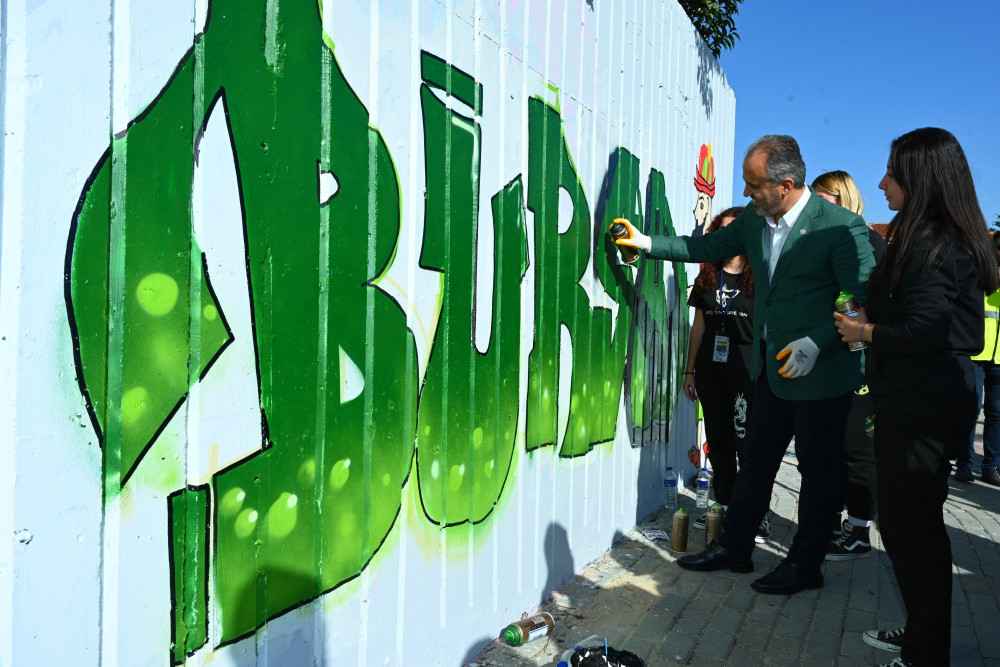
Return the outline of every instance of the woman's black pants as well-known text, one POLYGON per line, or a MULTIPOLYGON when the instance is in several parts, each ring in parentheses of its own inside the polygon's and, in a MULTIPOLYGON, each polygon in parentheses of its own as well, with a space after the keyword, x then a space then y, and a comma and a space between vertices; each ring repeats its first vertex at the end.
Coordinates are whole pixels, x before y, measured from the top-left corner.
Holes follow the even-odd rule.
POLYGON ((736 358, 727 363, 707 361, 696 364, 696 388, 702 407, 706 435, 713 472, 713 483, 716 502, 728 506, 730 501, 737 473, 737 458, 741 456, 746 434, 753 385, 746 368, 740 359, 736 358))
POLYGON ((878 526, 887 553, 891 560, 907 615, 901 657, 912 664, 936 667, 949 664, 951 625, 952 559, 950 542, 944 525, 943 508, 949 489, 950 462, 967 444, 969 431, 974 425, 974 419, 938 419, 879 410, 876 417, 875 446, 877 477, 878 526))

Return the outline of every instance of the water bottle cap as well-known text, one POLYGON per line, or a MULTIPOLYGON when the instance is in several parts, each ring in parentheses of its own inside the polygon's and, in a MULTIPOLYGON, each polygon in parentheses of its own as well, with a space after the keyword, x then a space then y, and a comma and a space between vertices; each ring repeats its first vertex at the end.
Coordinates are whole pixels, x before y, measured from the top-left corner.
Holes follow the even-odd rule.
POLYGON ((707 468, 702 468, 701 470, 704 472, 708 472, 707 468))
POLYGON ((722 505, 718 503, 714 503, 711 507, 712 510, 716 510, 719 511, 723 510, 723 506, 722 505))
POLYGON ((668 466, 667 465, 666 470, 673 470, 672 466, 668 466))

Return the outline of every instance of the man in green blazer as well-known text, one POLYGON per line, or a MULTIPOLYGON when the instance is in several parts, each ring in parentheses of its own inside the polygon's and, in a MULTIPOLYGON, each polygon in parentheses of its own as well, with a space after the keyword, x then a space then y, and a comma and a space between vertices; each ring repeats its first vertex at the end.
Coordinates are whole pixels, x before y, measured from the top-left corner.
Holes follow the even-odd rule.
POLYGON ((701 237, 650 237, 628 224, 630 236, 615 242, 647 251, 649 258, 691 262, 713 262, 746 253, 755 278, 754 344, 758 351, 749 370, 755 386, 745 449, 721 536, 701 553, 680 558, 678 562, 684 568, 696 570, 728 569, 738 572, 751 572, 755 532, 768 508, 776 472, 793 435, 802 479, 799 508, 799 526, 787 557, 773 572, 753 582, 752 587, 763 593, 789 594, 824 585, 820 566, 824 560, 839 499, 839 472, 845 424, 853 389, 863 383, 862 354, 850 351, 830 321, 840 291, 849 292, 865 303, 869 275, 874 263, 865 223, 860 216, 814 195, 805 185, 805 167, 796 141, 790 136, 766 135, 750 145, 743 162, 744 195, 754 200, 732 224, 701 237))

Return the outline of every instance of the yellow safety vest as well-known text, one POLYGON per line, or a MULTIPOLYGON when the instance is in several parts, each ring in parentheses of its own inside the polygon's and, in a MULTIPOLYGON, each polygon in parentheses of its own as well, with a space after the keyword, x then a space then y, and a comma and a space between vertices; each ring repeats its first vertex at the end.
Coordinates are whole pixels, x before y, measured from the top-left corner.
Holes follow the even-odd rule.
POLYGON ((985 335, 985 345, 983 351, 978 355, 972 357, 972 361, 991 361, 995 363, 1000 363, 1000 329, 997 324, 1000 320, 1000 289, 985 297, 985 335))

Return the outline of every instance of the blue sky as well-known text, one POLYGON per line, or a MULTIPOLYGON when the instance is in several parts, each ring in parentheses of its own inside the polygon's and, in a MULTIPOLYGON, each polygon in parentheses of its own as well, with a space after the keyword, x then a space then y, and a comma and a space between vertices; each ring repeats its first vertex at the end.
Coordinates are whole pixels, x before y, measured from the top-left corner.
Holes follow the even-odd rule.
POLYGON ((825 171, 843 169, 853 176, 863 194, 867 222, 888 222, 892 215, 877 184, 882 177, 892 138, 918 127, 937 126, 953 132, 967 153, 986 221, 992 223, 1000 212, 1000 39, 996 37, 1000 19, 1000 2, 989 0, 950 2, 922 0, 840 0, 831 3, 808 0, 745 0, 736 19, 740 40, 718 59, 736 96, 736 127, 732 203, 743 204, 741 162, 746 146, 760 135, 770 133, 790 134, 798 140, 807 166, 807 183, 825 171))

